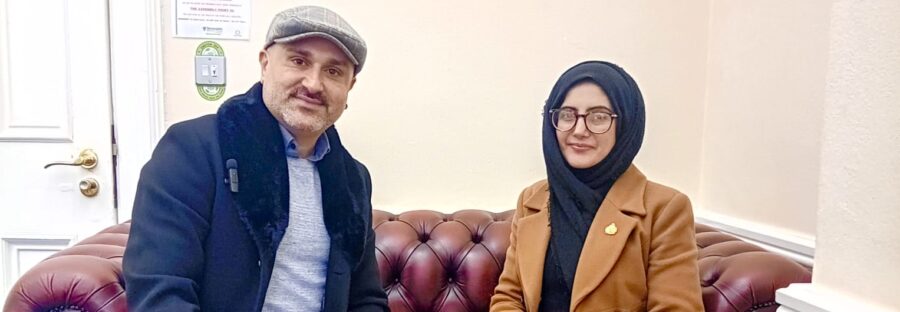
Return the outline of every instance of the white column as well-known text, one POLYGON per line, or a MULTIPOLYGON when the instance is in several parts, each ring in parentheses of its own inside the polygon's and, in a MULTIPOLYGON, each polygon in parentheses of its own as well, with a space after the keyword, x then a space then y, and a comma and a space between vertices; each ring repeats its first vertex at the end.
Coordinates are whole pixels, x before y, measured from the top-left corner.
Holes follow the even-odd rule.
POLYGON ((814 275, 811 284, 795 284, 778 292, 778 302, 783 305, 781 311, 900 311, 900 292, 896 289, 900 283, 900 1, 886 0, 868 1, 840 0, 833 2, 830 32, 829 62, 822 139, 822 147, 814 275))

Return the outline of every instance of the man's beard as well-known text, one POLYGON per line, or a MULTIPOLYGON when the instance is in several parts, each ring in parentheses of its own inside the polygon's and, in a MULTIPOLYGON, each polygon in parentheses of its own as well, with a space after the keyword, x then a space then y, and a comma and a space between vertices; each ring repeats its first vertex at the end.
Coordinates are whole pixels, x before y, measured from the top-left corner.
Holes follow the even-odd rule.
MULTIPOLYGON (((322 114, 310 113, 306 113, 301 109, 294 108, 283 106, 279 108, 283 122, 285 122, 287 127, 295 131, 308 132, 319 132, 324 130, 328 124, 328 122, 322 114)), ((325 113, 327 116, 327 109, 325 113)))
POLYGON ((263 85, 265 93, 263 95, 266 105, 275 117, 284 123, 284 127, 288 128, 292 132, 318 132, 323 131, 329 124, 327 117, 329 110, 328 102, 323 99, 323 110, 309 111, 290 102, 295 99, 290 92, 280 92, 277 90, 265 90, 268 85, 263 85))

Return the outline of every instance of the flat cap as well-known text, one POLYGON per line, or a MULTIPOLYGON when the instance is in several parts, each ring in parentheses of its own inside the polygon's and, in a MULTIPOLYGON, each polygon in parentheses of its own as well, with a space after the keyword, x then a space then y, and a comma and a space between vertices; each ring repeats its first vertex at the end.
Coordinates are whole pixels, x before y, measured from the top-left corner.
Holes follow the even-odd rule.
POLYGON ((329 40, 339 47, 348 57, 355 66, 354 73, 359 73, 364 65, 367 52, 366 43, 358 33, 338 14, 326 8, 317 6, 299 6, 282 11, 273 18, 267 33, 264 50, 277 43, 284 43, 311 37, 319 37, 329 40))

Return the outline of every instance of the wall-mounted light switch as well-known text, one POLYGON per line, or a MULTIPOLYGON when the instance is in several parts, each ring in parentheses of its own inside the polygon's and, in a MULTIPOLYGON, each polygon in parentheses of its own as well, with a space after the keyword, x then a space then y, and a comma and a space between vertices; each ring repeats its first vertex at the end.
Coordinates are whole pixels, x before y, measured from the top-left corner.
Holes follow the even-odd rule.
POLYGON ((195 82, 199 85, 225 85, 226 78, 225 63, 225 57, 221 56, 195 56, 195 82))

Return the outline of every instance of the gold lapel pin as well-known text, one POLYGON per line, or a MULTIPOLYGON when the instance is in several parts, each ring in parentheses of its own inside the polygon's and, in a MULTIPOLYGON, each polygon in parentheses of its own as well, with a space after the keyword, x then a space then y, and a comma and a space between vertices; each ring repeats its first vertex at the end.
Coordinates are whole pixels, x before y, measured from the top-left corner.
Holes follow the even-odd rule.
POLYGON ((614 224, 616 223, 610 223, 605 229, 605 233, 608 235, 614 235, 616 234, 618 230, 616 225, 614 224))

